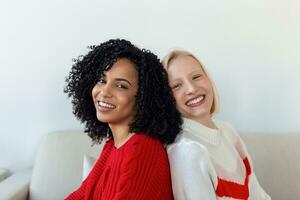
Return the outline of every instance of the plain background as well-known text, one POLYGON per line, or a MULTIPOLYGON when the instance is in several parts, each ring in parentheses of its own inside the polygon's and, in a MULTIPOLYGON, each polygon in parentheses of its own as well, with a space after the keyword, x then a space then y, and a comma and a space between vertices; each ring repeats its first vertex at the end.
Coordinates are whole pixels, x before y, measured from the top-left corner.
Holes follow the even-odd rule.
POLYGON ((31 166, 39 143, 47 132, 64 129, 82 129, 82 127, 72 114, 70 99, 63 93, 64 81, 72 65, 72 59, 87 52, 87 46, 100 43, 112 38, 122 38, 130 40, 139 47, 146 48, 163 57, 171 48, 180 47, 195 53, 205 64, 215 81, 221 98, 221 113, 215 117, 231 122, 239 132, 267 133, 280 132, 287 134, 295 134, 300 132, 300 92, 300 60, 300 30, 299 26, 300 16, 300 3, 296 0, 229 0, 225 1, 209 0, 178 1, 154 0, 149 1, 137 0, 126 1, 122 0, 103 1, 87 0, 51 0, 1 1, 0 12, 0 91, 0 166, 15 171, 31 166))

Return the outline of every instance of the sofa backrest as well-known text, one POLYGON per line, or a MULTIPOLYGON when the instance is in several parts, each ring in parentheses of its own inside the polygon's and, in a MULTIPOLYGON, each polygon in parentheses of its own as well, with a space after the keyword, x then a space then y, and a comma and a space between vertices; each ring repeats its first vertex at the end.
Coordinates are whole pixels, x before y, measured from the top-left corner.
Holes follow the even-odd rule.
MULTIPOLYGON (((82 180, 83 162, 83 158, 85 154, 98 158, 100 152, 104 144, 91 146, 91 139, 84 133, 76 131, 63 131, 48 134, 43 141, 37 153, 30 185, 30 200, 54 200, 63 199, 70 193, 80 186, 82 180)), ((300 185, 298 181, 300 178, 300 133, 295 135, 253 133, 249 134, 240 134, 245 142, 254 164, 254 168, 257 178, 264 189, 274 200, 295 200, 300 198, 300 185)))
POLYGON ((90 138, 85 133, 73 131, 63 131, 59 132, 49 133, 44 139, 38 150, 35 161, 30 185, 29 198, 31 200, 54 200, 63 199, 70 193, 80 186, 82 179, 83 156, 86 154, 90 155, 94 157, 98 157, 103 145, 97 145, 91 146, 92 143, 90 138))
POLYGON ((256 133, 254 134, 240 134, 244 141, 252 158, 256 175, 259 182, 266 192, 270 195, 273 200, 300 200, 300 183, 298 182, 300 179, 300 133, 291 135, 292 134, 270 134, 256 133))

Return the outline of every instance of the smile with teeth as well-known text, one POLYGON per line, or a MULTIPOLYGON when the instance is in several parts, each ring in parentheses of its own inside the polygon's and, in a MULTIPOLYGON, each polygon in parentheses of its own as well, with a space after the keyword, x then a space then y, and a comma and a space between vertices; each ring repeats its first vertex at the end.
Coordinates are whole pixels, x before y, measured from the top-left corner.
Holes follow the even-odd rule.
POLYGON ((203 95, 202 95, 198 97, 190 100, 188 101, 187 101, 186 105, 189 106, 193 106, 191 107, 196 106, 197 106, 201 104, 202 104, 203 101, 205 96, 203 95))
POLYGON ((116 106, 112 104, 106 102, 100 101, 98 101, 98 104, 99 108, 109 109, 113 109, 117 107, 116 106))

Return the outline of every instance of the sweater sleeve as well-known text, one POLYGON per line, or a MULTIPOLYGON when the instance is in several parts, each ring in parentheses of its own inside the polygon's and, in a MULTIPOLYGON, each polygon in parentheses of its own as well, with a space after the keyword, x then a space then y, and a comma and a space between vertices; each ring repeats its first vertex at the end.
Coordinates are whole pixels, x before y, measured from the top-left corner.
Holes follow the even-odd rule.
POLYGON ((229 129, 228 133, 232 134, 233 139, 232 140, 237 150, 240 154, 242 158, 247 157, 250 163, 250 166, 252 170, 252 173, 249 187, 251 196, 251 199, 264 200, 271 200, 270 196, 266 193, 259 183, 255 174, 253 164, 252 159, 244 142, 238 133, 232 125, 228 123, 224 123, 229 129))
POLYGON ((243 140, 238 135, 240 145, 244 151, 246 155, 246 157, 248 157, 252 171, 252 173, 249 188, 250 186, 251 195, 251 199, 264 200, 271 200, 271 198, 264 190, 259 183, 255 174, 253 164, 252 159, 249 153, 243 140))
POLYGON ((84 199, 84 195, 86 186, 87 179, 84 180, 86 181, 83 181, 80 187, 75 191, 68 195, 65 199, 66 200, 80 200, 84 199))
POLYGON ((263 189, 260 185, 256 177, 255 173, 252 173, 254 174, 250 177, 252 178, 251 182, 252 184, 250 185, 251 197, 252 199, 263 200, 271 200, 271 198, 263 189))
POLYGON ((212 167, 208 154, 205 150, 196 144, 189 142, 187 143, 183 142, 181 143, 175 144, 168 149, 168 154, 170 163, 172 182, 172 186, 173 190, 174 198, 178 200, 188 200, 211 199, 209 200, 217 199, 211 175, 212 167))
POLYGON ((78 189, 77 189, 66 197, 65 200, 82 200, 86 198, 86 191, 88 184, 97 180, 99 176, 99 171, 101 171, 103 164, 105 161, 107 157, 108 152, 110 149, 110 142, 108 141, 104 146, 99 158, 95 164, 91 171, 84 181, 82 183, 78 189))

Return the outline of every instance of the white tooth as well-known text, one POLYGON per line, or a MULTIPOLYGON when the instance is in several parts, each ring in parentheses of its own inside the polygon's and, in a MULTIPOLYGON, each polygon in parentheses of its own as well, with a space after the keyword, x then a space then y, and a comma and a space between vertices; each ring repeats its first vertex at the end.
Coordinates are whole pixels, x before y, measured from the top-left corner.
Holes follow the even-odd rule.
POLYGON ((204 97, 202 94, 201 96, 188 102, 188 105, 197 103, 201 101, 204 97))
POLYGON ((114 108, 114 106, 110 104, 103 102, 100 101, 98 104, 99 106, 109 108, 114 108))

